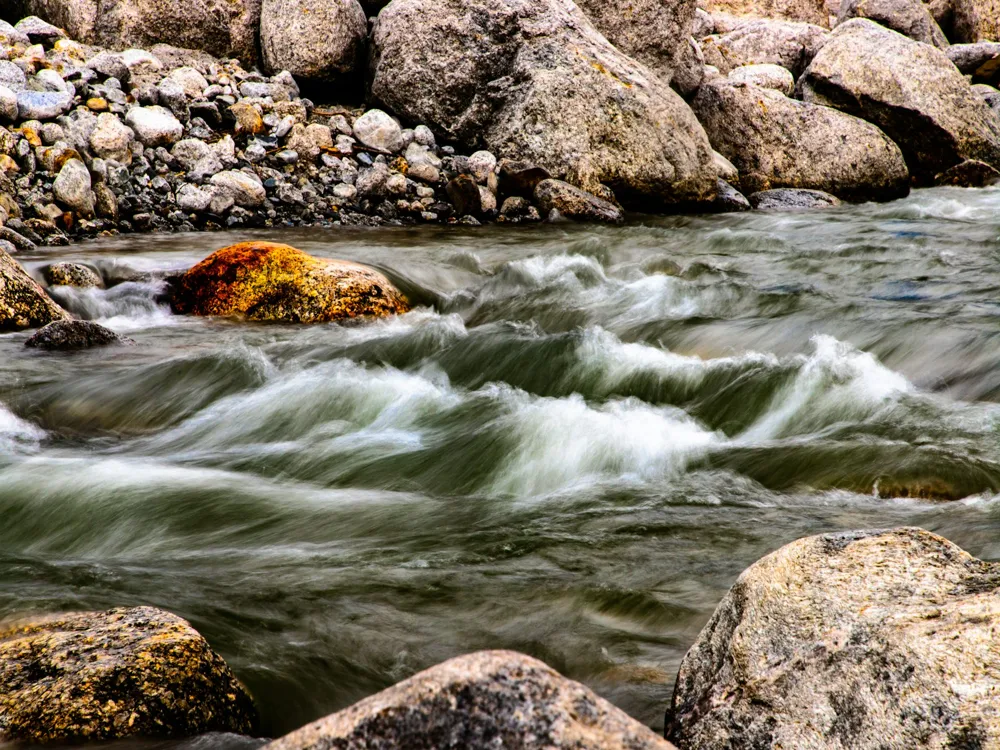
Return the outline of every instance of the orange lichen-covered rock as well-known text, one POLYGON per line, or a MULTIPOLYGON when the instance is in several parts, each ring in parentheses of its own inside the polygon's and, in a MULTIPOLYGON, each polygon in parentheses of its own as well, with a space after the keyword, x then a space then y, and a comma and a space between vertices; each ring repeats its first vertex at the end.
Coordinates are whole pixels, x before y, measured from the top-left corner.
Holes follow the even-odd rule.
POLYGON ((191 625, 177 616, 150 606, 101 612, 80 612, 48 616, 0 625, 0 742, 15 741, 33 743, 111 740, 131 736, 185 737, 213 731, 248 733, 254 731, 258 717, 251 698, 223 660, 191 625))
POLYGON ((175 285, 172 294, 172 307, 176 313, 209 316, 241 315, 250 320, 304 323, 315 323, 362 316, 383 316, 405 312, 409 307, 407 300, 384 275, 361 264, 314 257, 288 245, 266 242, 243 242, 221 249, 186 272, 175 285))

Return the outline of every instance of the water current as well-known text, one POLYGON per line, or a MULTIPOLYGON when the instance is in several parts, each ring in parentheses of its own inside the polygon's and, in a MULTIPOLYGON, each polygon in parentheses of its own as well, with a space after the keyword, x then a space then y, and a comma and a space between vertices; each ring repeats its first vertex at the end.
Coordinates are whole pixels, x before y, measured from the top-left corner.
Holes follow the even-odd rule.
POLYGON ((67 308, 135 338, 138 346, 58 355, 24 348, 25 332, 0 336, 0 616, 142 604, 157 605, 189 619, 231 665, 259 702, 265 735, 278 736, 454 655, 498 646, 528 652, 594 689, 643 722, 660 730, 679 661, 739 572, 769 551, 805 535, 840 529, 916 525, 941 533, 980 557, 1000 559, 1000 190, 934 189, 898 202, 804 213, 632 218, 624 228, 566 225, 479 228, 351 229, 126 237, 40 250, 20 258, 30 270, 55 260, 88 261, 112 277, 152 271, 153 280, 125 282, 105 291, 54 290, 67 308), (158 277, 196 262, 220 246, 253 236, 289 242, 311 253, 372 263, 393 277, 418 304, 397 319, 348 325, 278 326, 170 316, 158 277))

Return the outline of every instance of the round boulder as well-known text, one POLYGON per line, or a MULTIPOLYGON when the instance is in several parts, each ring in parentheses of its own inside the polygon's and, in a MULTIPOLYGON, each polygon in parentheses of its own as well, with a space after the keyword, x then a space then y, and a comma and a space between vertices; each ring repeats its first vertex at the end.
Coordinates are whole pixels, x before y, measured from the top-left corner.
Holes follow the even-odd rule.
POLYGON ((179 279, 172 291, 172 307, 176 313, 209 316, 244 316, 247 320, 295 323, 316 323, 363 316, 379 317, 406 312, 409 307, 407 300, 384 275, 368 267, 355 263, 314 257, 287 245, 265 242, 246 242, 223 248, 192 268, 179 279))
POLYGON ((756 64, 737 67, 729 71, 728 78, 732 81, 753 84, 761 87, 775 90, 781 92, 784 96, 789 96, 793 93, 795 82, 791 72, 781 66, 772 64, 756 64))
POLYGON ((367 16, 357 0, 263 0, 260 30, 260 41, 264 66, 271 72, 287 70, 295 76, 314 81, 328 81, 354 71, 361 59, 367 34, 367 16))
POLYGON ((832 533, 797 540, 758 561, 742 573, 681 663, 667 725, 667 737, 687 750, 745 747, 878 750, 886 748, 987 748, 1000 746, 1000 694, 996 679, 1000 663, 995 634, 1000 626, 1000 564, 979 561, 952 543, 920 528, 832 533))
POLYGON ((256 726, 256 713, 251 697, 222 660, 184 619, 150 606, 129 609, 61 614, 5 624, 0 630, 0 741, 28 743, 102 741, 134 736, 183 737, 214 731, 248 733, 256 726))
POLYGON ((63 320, 50 323, 36 332, 25 342, 25 346, 46 350, 56 350, 61 351, 85 349, 113 345, 133 344, 134 341, 92 321, 78 320, 63 320))

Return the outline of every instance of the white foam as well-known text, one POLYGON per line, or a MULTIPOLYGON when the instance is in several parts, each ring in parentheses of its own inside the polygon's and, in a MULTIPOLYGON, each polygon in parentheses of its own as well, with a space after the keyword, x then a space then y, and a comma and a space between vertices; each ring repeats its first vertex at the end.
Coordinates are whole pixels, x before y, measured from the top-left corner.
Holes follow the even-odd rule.
POLYGON ((18 417, 7 409, 4 405, 0 403, 0 455, 7 453, 21 452, 35 448, 46 435, 45 431, 33 424, 18 417))

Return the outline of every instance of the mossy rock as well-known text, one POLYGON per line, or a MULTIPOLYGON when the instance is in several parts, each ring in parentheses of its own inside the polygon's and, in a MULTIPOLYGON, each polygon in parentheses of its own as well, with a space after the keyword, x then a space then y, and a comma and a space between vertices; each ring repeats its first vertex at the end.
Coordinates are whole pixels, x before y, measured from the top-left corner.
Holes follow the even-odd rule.
POLYGON ((203 637, 181 618, 150 606, 106 611, 59 614, 0 625, 0 740, 34 743, 112 740, 129 736, 184 737, 212 731, 250 733, 256 728, 257 716, 251 697, 220 656, 213 652, 203 637))
POLYGON ((265 242, 244 242, 221 249, 185 273, 173 287, 171 303, 175 313, 205 316, 242 316, 249 320, 294 323, 317 323, 363 316, 380 317, 405 312, 410 308, 406 298, 384 275, 361 264, 314 257, 288 245, 265 242))
POLYGON ((41 287, 9 254, 0 249, 0 331, 20 330, 26 328, 41 327, 53 321, 68 319, 69 315, 51 300, 41 287))

